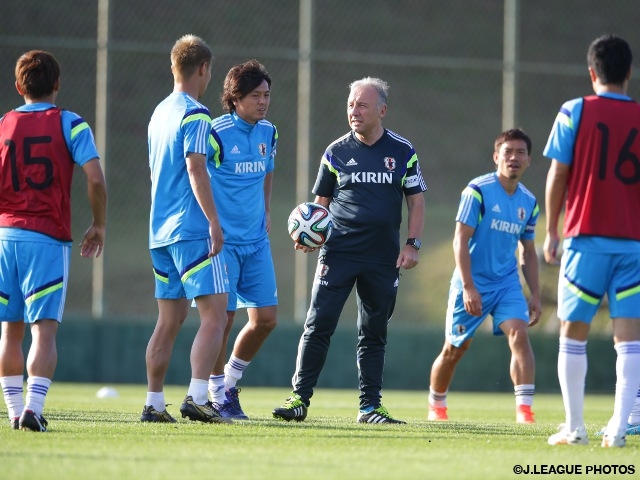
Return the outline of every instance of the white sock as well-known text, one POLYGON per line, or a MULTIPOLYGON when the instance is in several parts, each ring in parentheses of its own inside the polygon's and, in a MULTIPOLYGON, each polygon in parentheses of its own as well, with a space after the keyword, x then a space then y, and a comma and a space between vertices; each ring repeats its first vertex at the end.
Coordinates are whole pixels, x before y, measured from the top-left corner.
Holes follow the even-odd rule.
POLYGON ((145 406, 151 406, 158 412, 162 412, 166 410, 166 405, 165 401, 164 392, 163 391, 159 392, 147 392, 145 406))
POLYGON ((565 412, 565 424, 569 431, 574 431, 579 427, 584 426, 584 421, 583 414, 584 410, 585 382, 587 371, 587 356, 586 349, 587 341, 580 341, 561 336, 559 340, 558 371, 558 377, 562 393, 565 412))
POLYGON ((0 377, 0 385, 2 388, 4 398, 6 406, 7 406, 9 419, 11 420, 15 417, 19 417, 24 409, 23 386, 24 379, 22 375, 15 376, 10 376, 0 377))
POLYGON ((27 392, 25 404, 25 409, 33 411, 39 418, 42 414, 44 407, 45 399, 52 381, 50 379, 43 377, 34 377, 36 376, 27 378, 27 392))
POLYGON ((433 407, 440 408, 446 407, 447 405, 446 399, 448 391, 441 393, 435 391, 430 387, 429 391, 429 395, 428 404, 433 407))
POLYGON ((523 405, 532 406, 533 401, 533 397, 535 393, 535 384, 523 384, 514 386, 514 392, 515 396, 516 406, 523 405))
POLYGON ((640 341, 632 341, 630 342, 619 342, 614 345, 617 353, 616 370, 617 379, 615 392, 614 411, 612 416, 606 428, 605 434, 612 435, 616 435, 622 433, 626 430, 626 422, 633 407, 640 382, 638 372, 640 372, 640 341))
POLYGON ((212 375, 209 377, 208 388, 211 399, 211 401, 220 405, 224 404, 225 398, 225 383, 224 385, 225 375, 223 374, 219 375, 212 375))
POLYGON ((242 360, 238 358, 232 355, 224 368, 225 376, 225 391, 235 387, 238 381, 242 378, 243 372, 250 362, 242 360))
POLYGON ((198 405, 204 405, 208 400, 208 380, 199 379, 195 378, 191 378, 191 379, 187 394, 191 396, 194 402, 198 405))
POLYGON ((636 395, 635 402, 630 415, 628 421, 629 424, 634 425, 640 424, 640 389, 639 389, 636 395))

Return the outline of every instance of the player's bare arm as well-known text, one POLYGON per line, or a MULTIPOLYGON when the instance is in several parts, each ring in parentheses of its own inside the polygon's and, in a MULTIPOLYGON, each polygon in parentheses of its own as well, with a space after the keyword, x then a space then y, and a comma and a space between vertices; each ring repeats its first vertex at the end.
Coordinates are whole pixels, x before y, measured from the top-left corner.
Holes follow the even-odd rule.
POLYGON ((271 198, 273 179, 273 172, 270 172, 265 175, 263 186, 264 194, 265 209, 266 225, 266 231, 270 233, 271 225, 271 198))
MULTIPOLYGON (((406 195, 406 201, 408 212, 408 238, 415 238, 420 239, 424 228, 424 220, 425 202, 423 193, 412 195, 406 195)), ((410 245, 404 245, 401 249, 396 265, 397 268, 411 269, 417 265, 419 261, 419 254, 418 249, 410 245)))
POLYGON ((99 257, 103 251, 104 245, 106 226, 106 218, 107 196, 106 183, 99 159, 95 158, 86 163, 82 167, 87 179, 87 193, 89 202, 93 216, 93 222, 85 232, 80 247, 80 255, 86 258, 99 257))
POLYGON ((454 258, 459 272, 463 287, 463 299, 466 311, 471 315, 478 316, 482 314, 482 299, 475 286, 471 272, 471 257, 468 244, 470 239, 475 231, 475 229, 461 222, 457 222, 453 242, 454 258))
POLYGON ((213 197, 210 181, 206 166, 206 160, 204 155, 190 152, 187 156, 186 162, 189 179, 193 192, 209 223, 210 236, 212 241, 210 256, 214 256, 221 252, 224 242, 223 233, 218 218, 217 211, 213 197))
POLYGON ((565 195, 569 171, 570 166, 553 159, 547 176, 545 192, 546 216, 546 235, 543 248, 545 259, 547 263, 554 264, 558 264, 557 253, 560 239, 558 231, 559 219, 565 195))
POLYGON ((540 319, 542 311, 540 296, 539 281, 539 275, 538 258, 534 240, 521 240, 519 244, 519 255, 521 268, 530 293, 530 297, 528 301, 529 309, 529 325, 532 326, 538 323, 540 319))

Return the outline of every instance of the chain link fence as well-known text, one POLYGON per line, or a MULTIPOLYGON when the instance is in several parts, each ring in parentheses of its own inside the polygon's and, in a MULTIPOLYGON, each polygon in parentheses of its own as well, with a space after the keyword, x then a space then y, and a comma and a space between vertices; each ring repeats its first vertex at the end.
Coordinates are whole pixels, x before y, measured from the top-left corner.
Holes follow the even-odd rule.
MULTIPOLYGON (((311 85, 309 149, 309 187, 313 182, 319 160, 327 144, 347 131, 346 104, 349 82, 368 75, 381 77, 390 83, 389 111, 384 125, 410 140, 416 149, 428 184, 424 252, 418 268, 404 273, 396 315, 406 323, 442 322, 453 259, 450 245, 459 193, 471 177, 490 171, 493 140, 502 129, 503 70, 515 68, 514 125, 524 128, 534 140, 533 163, 523 181, 542 203, 547 164, 541 152, 558 108, 568 98, 591 93, 585 62, 588 43, 603 32, 622 34, 640 56, 640 31, 637 24, 640 5, 637 0, 611 0, 605 7, 597 0, 352 0, 311 0, 311 85), (517 62, 510 66, 503 61, 505 4, 516 8, 515 41, 517 62)), ((3 0, 0 18, 0 111, 5 112, 23 103, 13 87, 13 68, 20 53, 32 49, 50 50, 62 64, 62 77, 58 105, 81 114, 96 129, 97 77, 107 85, 105 145, 98 145, 104 155, 109 193, 107 241, 104 257, 103 316, 155 319, 156 307, 147 238, 150 190, 146 136, 148 120, 157 103, 172 90, 169 53, 174 41, 187 32, 202 36, 214 50, 213 78, 203 100, 215 117, 222 113, 219 97, 224 77, 230 66, 250 58, 258 58, 273 76, 272 101, 268 117, 278 128, 280 137, 274 182, 272 243, 279 285, 281 321, 294 320, 294 252, 286 231, 286 217, 296 203, 297 119, 301 0, 208 0, 136 0, 3 0), (108 13, 107 74, 99 78, 97 60, 99 17, 108 13)), ((72 261, 66 316, 92 316, 93 263, 79 257, 77 248, 72 261)), ((83 173, 77 171, 73 189, 73 232, 77 243, 90 221, 83 173)), ((555 295, 553 280, 545 283, 545 291, 555 295)), ((637 93, 640 84, 632 81, 630 95, 637 93)))

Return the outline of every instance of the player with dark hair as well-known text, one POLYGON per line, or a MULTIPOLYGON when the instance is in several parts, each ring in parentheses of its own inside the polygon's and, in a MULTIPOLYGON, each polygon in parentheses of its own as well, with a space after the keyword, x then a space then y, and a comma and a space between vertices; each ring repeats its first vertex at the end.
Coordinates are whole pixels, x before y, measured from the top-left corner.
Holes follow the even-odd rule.
POLYGON ((442 351, 433 363, 430 382, 428 420, 440 421, 448 420, 446 397, 457 364, 469 347, 476 332, 488 315, 492 315, 494 336, 506 335, 511 353, 510 373, 514 386, 517 423, 535 423, 531 409, 534 393, 535 361, 528 334, 528 328, 539 321, 541 310, 537 254, 535 249, 534 238, 539 209, 536 199, 520 181, 530 164, 532 143, 528 135, 520 129, 512 129, 501 133, 495 140, 493 158, 497 171, 473 179, 463 191, 458 209, 453 247, 456 266, 451 281, 446 319, 445 340, 442 351), (515 252, 519 247, 521 268, 530 292, 528 303, 522 291, 515 252))
POLYGON ((163 387, 175 340, 187 316, 191 299, 195 299, 200 318, 200 325, 193 341, 190 358, 191 378, 186 396, 179 410, 183 417, 207 423, 227 422, 208 399, 208 377, 219 352, 226 322, 225 308, 227 301, 228 282, 223 251, 224 239, 211 189, 207 168, 207 160, 214 155, 209 143, 211 118, 208 109, 197 100, 205 93, 211 78, 212 52, 202 39, 193 35, 185 35, 175 42, 171 52, 171 68, 174 80, 174 91, 156 107, 150 120, 148 130, 149 165, 151 172, 151 200, 149 244, 155 279, 155 294, 159 310, 156 326, 147 346, 146 357, 148 388, 146 400, 141 417, 142 422, 176 422, 167 411, 163 387))
MULTIPOLYGON (((357 328, 358 338, 356 360, 359 372, 360 405, 357 421, 361 423, 405 423, 392 417, 381 402, 381 394, 388 326, 394 310, 399 282, 399 268, 411 269, 417 265, 420 240, 424 224, 424 192, 426 187, 413 146, 405 139, 382 126, 387 110, 388 84, 381 79, 368 77, 351 83, 347 106, 347 114, 351 131, 328 146, 322 159, 314 188, 315 202, 329 208, 333 218, 333 232, 326 244, 321 248, 313 286, 311 303, 299 345, 295 373, 292 380, 293 392, 281 407, 273 409, 274 418, 301 421, 305 419, 313 392, 326 359, 331 337, 337 326, 345 302, 355 285, 358 308, 357 328), (408 207, 408 239, 400 249, 400 232, 403 199, 408 207)), ((295 248, 304 252, 315 250, 296 243, 295 248)))
POLYGON ((558 228, 563 202, 565 206, 563 254, 561 258, 559 280, 558 316, 561 320, 559 344, 558 371, 566 417, 560 431, 547 439, 550 445, 575 445, 588 443, 584 419, 584 395, 587 366, 587 342, 591 322, 606 293, 612 320, 614 347, 617 353, 616 370, 617 379, 613 414, 604 430, 602 447, 623 447, 626 443, 627 421, 640 385, 640 234, 638 215, 640 209, 640 106, 627 95, 632 63, 631 49, 625 40, 615 35, 604 35, 594 40, 589 47, 587 57, 588 69, 594 95, 572 99, 563 104, 556 118, 544 152, 551 161, 546 184, 546 208, 547 232, 544 244, 544 253, 547 263, 557 263, 559 240, 558 228))
POLYGON ((60 87, 60 66, 54 56, 47 52, 36 50, 22 54, 15 66, 16 89, 26 103, 0 118, 0 320, 3 324, 0 339, 0 381, 12 428, 44 433, 48 423, 42 414, 57 362, 56 335, 63 313, 67 289, 71 248, 71 184, 75 165, 80 165, 87 178, 89 204, 94 217, 80 244, 80 255, 89 258, 102 254, 105 234, 107 196, 106 185, 92 131, 86 121, 77 114, 54 106, 60 87), (30 326, 32 339, 26 365, 28 375, 26 401, 23 401, 24 354, 22 348, 27 322, 30 326))
POLYGON ((226 418, 247 419, 239 400, 240 388, 236 387, 245 370, 277 323, 277 287, 269 237, 271 226, 271 198, 274 164, 278 136, 276 127, 265 119, 271 99, 271 78, 264 66, 254 59, 231 67, 225 79, 221 100, 223 108, 228 113, 212 120, 212 137, 216 152, 210 170, 212 188, 225 238, 224 252, 229 278, 229 297, 227 307, 227 322, 221 349, 209 380, 209 391, 212 401, 219 405, 221 415, 226 418), (237 336, 231 356, 225 366, 228 340, 237 308, 247 308, 248 320, 237 336))

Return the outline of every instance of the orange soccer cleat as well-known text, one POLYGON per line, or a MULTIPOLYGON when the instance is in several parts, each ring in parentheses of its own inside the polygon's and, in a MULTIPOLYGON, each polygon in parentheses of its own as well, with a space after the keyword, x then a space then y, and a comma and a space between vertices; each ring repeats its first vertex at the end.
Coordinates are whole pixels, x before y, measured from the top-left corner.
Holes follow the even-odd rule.
POLYGON ((534 414, 531 410, 531 406, 527 405, 519 405, 516 410, 516 423, 525 424, 530 424, 535 423, 534 414))
POLYGON ((429 405, 429 408, 427 420, 430 421, 447 421, 448 419, 447 411, 447 407, 436 407, 429 405))

